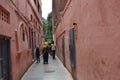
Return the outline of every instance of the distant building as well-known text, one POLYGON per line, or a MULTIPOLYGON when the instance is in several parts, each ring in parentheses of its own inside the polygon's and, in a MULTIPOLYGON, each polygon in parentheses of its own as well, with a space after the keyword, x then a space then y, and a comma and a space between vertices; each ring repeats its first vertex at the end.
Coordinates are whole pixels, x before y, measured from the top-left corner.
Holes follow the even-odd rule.
POLYGON ((120 0, 53 0, 53 25, 54 39, 56 42, 57 48, 57 52, 56 52, 58 56, 65 66, 71 73, 73 76, 75 80, 119 80, 120 78, 119 74, 120 74, 120 24, 120 0))
POLYGON ((42 18, 41 13, 42 15, 41 6, 41 0, 0 0, 0 80, 19 80, 28 67, 31 65, 32 61, 34 58, 34 48, 42 43, 43 31, 42 22, 41 20, 42 18))

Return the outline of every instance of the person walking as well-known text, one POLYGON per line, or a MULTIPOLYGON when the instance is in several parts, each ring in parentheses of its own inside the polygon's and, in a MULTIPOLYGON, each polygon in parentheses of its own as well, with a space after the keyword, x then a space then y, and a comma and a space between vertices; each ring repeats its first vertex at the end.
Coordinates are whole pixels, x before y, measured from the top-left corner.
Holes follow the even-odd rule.
POLYGON ((37 46, 35 51, 37 63, 40 62, 40 51, 39 46, 37 46))
POLYGON ((52 55, 53 59, 55 59, 55 57, 56 47, 54 43, 54 42, 53 40, 51 45, 52 55))
POLYGON ((49 50, 48 46, 50 45, 46 46, 45 51, 44 49, 43 60, 43 64, 48 64, 49 52, 49 50))
POLYGON ((52 53, 51 48, 51 43, 48 43, 48 52, 51 56, 51 51, 52 53))
POLYGON ((45 50, 45 49, 47 45, 48 44, 43 43, 42 48, 41 49, 43 55, 45 50))

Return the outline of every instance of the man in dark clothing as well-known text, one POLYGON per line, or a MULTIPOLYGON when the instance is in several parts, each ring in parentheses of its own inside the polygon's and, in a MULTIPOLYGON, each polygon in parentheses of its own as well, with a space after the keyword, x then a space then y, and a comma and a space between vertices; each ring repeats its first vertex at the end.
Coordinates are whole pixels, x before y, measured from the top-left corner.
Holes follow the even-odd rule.
POLYGON ((36 52, 36 57, 37 63, 40 62, 40 52, 39 47, 36 47, 36 51, 35 54, 36 52))

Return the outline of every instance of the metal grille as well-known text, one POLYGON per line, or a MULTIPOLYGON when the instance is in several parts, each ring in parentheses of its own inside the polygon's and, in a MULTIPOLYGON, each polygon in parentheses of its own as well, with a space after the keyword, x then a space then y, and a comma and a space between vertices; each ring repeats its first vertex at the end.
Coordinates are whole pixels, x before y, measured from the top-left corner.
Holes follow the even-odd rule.
POLYGON ((4 21, 5 22, 10 23, 10 13, 5 9, 1 6, 0 7, 0 19, 4 21))

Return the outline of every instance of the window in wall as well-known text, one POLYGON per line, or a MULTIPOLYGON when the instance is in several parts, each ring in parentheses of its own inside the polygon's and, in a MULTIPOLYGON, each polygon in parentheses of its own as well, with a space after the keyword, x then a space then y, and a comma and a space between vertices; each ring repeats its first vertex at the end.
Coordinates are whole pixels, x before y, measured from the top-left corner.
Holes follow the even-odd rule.
POLYGON ((36 32, 34 32, 34 47, 36 47, 36 32))
POLYGON ((31 14, 31 22, 33 20, 33 16, 31 14))
POLYGON ((23 29, 22 38, 23 36, 23 41, 25 41, 25 31, 23 29))
POLYGON ((31 35, 31 29, 29 27, 29 48, 32 48, 31 43, 31 38, 32 40, 31 35))
POLYGON ((37 21, 35 21, 36 26, 37 28, 37 21))
POLYGON ((39 32, 41 32, 41 29, 39 25, 39 32))
POLYGON ((38 3, 38 13, 40 9, 40 5, 38 3))
POLYGON ((35 5, 36 4, 36 0, 34 0, 35 5))
POLYGON ((34 24, 33 24, 35 28, 36 21, 34 20, 36 19, 33 20, 34 24))
POLYGON ((5 9, 1 6, 0 7, 0 19, 5 22, 10 23, 10 13, 5 9))

